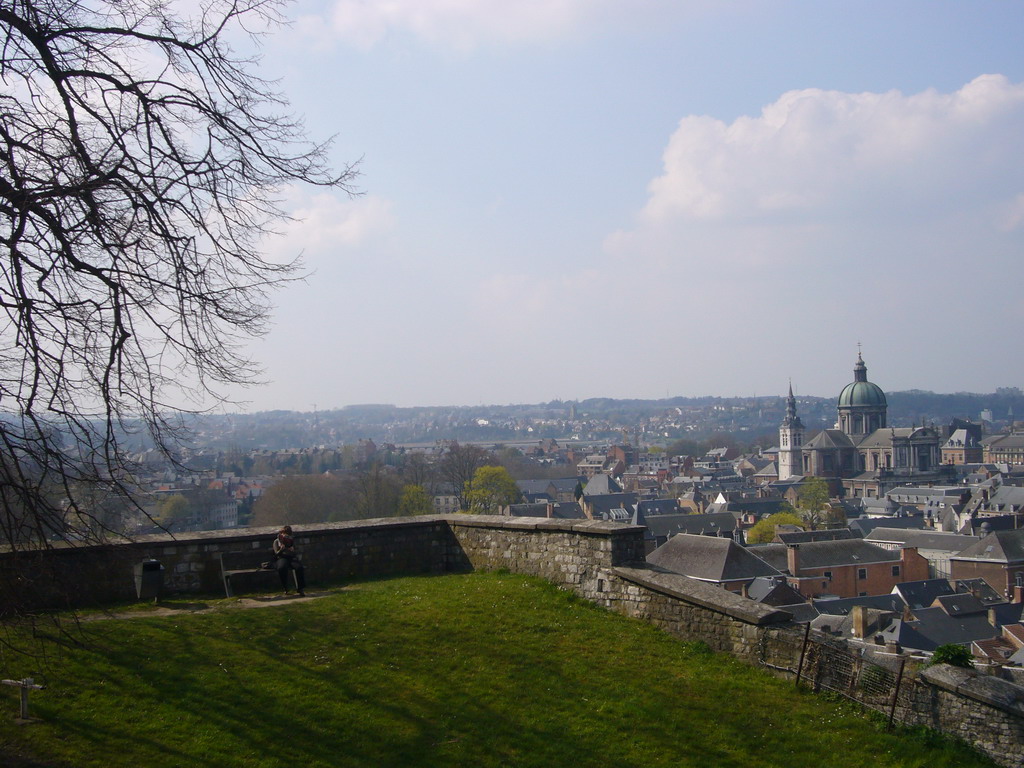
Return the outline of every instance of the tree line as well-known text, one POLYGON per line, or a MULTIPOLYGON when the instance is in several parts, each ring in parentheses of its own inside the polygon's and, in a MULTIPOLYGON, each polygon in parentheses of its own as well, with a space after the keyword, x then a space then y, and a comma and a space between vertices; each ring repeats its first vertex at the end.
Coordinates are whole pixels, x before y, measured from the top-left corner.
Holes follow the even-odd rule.
POLYGON ((452 443, 435 462, 420 453, 408 454, 400 466, 391 466, 375 461, 363 470, 336 473, 287 475, 266 490, 254 505, 251 524, 258 526, 328 522, 385 517, 419 515, 434 512, 434 495, 442 492, 455 497, 460 510, 477 513, 497 513, 501 507, 518 501, 521 495, 510 470, 501 464, 497 455, 480 447, 452 443))

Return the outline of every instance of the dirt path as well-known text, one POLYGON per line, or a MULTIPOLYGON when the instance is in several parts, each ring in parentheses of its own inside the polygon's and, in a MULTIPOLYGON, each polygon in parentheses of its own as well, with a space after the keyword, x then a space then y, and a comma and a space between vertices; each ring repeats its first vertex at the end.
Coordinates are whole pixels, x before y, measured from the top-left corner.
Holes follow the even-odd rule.
POLYGON ((186 614, 199 614, 247 609, 270 608, 305 602, 323 598, 339 592, 356 588, 352 586, 318 592, 307 591, 304 597, 293 594, 263 594, 227 599, 217 599, 211 603, 201 602, 189 602, 170 600, 151 609, 124 611, 113 613, 100 613, 80 616, 78 620, 84 622, 117 619, 126 619, 175 616, 186 614))

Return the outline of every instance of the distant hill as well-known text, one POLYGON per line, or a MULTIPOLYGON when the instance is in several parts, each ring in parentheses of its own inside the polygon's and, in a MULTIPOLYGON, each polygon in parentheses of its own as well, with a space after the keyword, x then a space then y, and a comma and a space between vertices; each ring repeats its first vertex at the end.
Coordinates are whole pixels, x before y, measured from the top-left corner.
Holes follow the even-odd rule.
MULTIPOLYGON (((522 443, 548 438, 597 442, 633 439, 638 433, 643 442, 666 443, 683 438, 700 439, 716 433, 735 434, 739 442, 770 441, 785 413, 783 397, 726 397, 704 396, 647 400, 637 399, 592 398, 579 401, 556 400, 543 403, 503 405, 402 407, 386 404, 363 404, 325 411, 277 411, 246 414, 210 415, 194 418, 192 449, 226 451, 274 450, 354 444, 363 439, 395 444, 428 443, 447 440, 522 443)), ((1024 394, 1018 388, 1002 388, 990 394, 970 393, 939 394, 920 390, 887 393, 890 426, 898 427, 926 423, 943 426, 958 418, 978 422, 983 411, 991 412, 993 430, 1003 428, 1019 416, 1024 418, 1024 394)), ((798 413, 809 430, 832 426, 837 418, 835 397, 799 396, 798 413)))

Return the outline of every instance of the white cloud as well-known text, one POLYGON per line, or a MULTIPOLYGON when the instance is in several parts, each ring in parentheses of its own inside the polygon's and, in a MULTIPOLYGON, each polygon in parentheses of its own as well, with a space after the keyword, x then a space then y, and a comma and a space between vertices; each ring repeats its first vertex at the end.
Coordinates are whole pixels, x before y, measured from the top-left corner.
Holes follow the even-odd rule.
MULTIPOLYGON (((950 356, 977 349, 976 307, 984 306, 985 327, 1010 329, 1020 320, 1015 288, 1024 278, 1024 160, 1019 137, 1024 134, 1024 85, 986 74, 951 93, 845 93, 810 89, 786 93, 756 116, 726 122, 696 115, 682 119, 663 153, 663 173, 649 183, 649 198, 630 229, 609 234, 604 245, 610 259, 630 265, 629 282, 642 304, 669 307, 685 333, 675 354, 684 356, 689 336, 710 333, 723 344, 721 355, 699 373, 675 364, 689 391, 721 391, 715 380, 733 381, 779 369, 779 389, 788 375, 801 379, 806 391, 827 392, 821 385, 863 340, 878 364, 903 372, 905 382, 888 381, 890 386, 922 386, 949 379, 950 359, 937 352, 925 363, 907 365, 920 350, 941 348, 950 356)), ((622 344, 636 345, 623 334, 622 344)))
POLYGON ((1021 193, 1012 200, 1007 203, 1002 220, 1002 228, 1006 231, 1010 231, 1021 228, 1024 224, 1024 193, 1021 193))
POLYGON ((293 254, 301 251, 311 253, 357 248, 394 227, 395 219, 390 201, 376 196, 368 196, 350 199, 323 192, 312 194, 292 188, 284 204, 292 216, 279 230, 280 234, 272 239, 274 249, 284 249, 293 254))
POLYGON ((787 216, 808 220, 876 209, 907 216, 935 210, 937 201, 975 203, 1009 192, 1018 193, 1024 156, 1009 138, 1024 133, 1024 85, 1011 83, 998 74, 979 77, 951 95, 928 91, 908 97, 898 92, 850 94, 812 89, 788 92, 755 117, 742 117, 729 124, 709 117, 691 116, 681 120, 664 153, 664 174, 650 183, 650 197, 642 215, 649 223, 676 219, 734 221, 764 220, 787 216))
POLYGON ((309 17, 300 20, 300 29, 321 39, 327 34, 362 48, 369 48, 395 33, 410 34, 431 44, 465 50, 487 43, 517 43, 550 40, 574 31, 603 15, 615 4, 608 0, 479 0, 335 0, 323 18, 309 17))

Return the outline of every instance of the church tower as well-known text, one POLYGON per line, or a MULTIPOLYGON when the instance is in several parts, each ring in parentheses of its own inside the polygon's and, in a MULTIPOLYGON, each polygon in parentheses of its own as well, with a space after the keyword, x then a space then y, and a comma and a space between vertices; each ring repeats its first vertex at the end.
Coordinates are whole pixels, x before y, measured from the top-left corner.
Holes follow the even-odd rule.
POLYGON ((790 383, 786 406, 786 415, 780 427, 779 432, 778 474, 779 480, 786 480, 803 474, 802 459, 802 449, 804 434, 804 426, 796 413, 796 401, 790 383))

